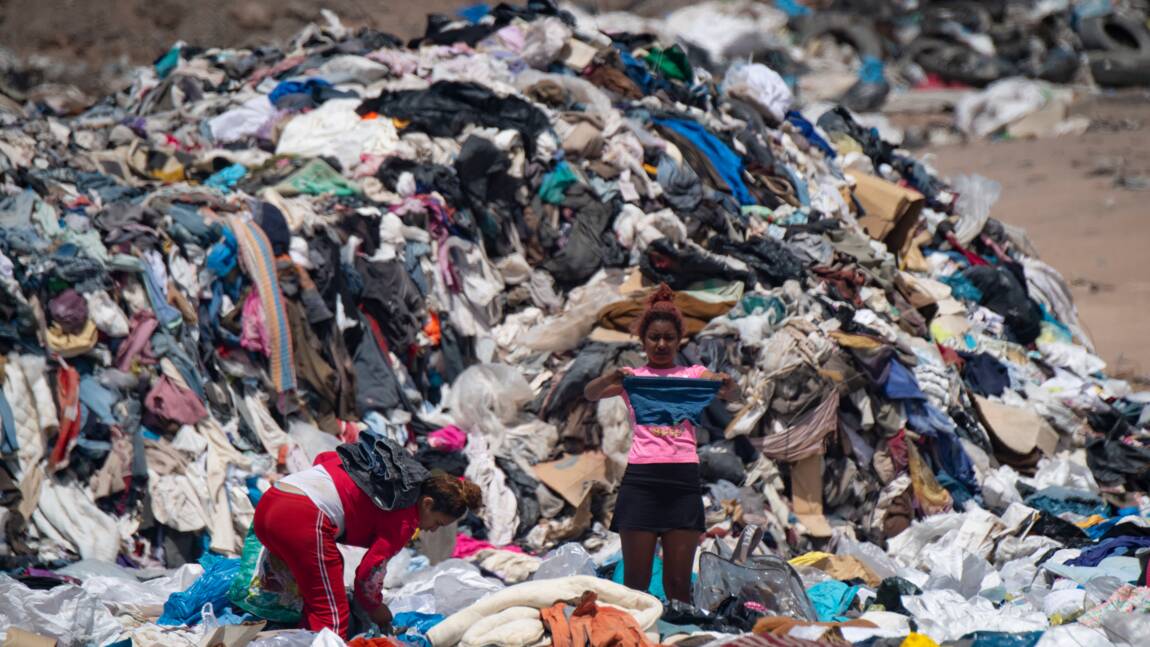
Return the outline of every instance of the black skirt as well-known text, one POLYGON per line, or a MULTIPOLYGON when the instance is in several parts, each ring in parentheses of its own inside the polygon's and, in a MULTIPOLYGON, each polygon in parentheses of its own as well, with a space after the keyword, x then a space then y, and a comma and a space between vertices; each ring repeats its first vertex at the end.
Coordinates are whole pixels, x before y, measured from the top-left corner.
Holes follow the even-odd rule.
POLYGON ((705 521, 698 463, 661 463, 657 464, 632 464, 627 467, 620 486, 610 529, 616 532, 627 530, 636 530, 660 533, 670 530, 683 529, 705 531, 705 521))

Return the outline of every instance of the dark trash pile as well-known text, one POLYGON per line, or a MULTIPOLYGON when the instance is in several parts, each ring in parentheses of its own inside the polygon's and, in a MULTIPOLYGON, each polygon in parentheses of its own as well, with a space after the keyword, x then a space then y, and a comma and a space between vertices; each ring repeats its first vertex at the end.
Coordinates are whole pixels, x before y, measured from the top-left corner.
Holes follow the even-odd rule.
MULTIPOLYGON (((785 72, 756 57, 713 75, 691 47, 636 17, 609 32, 543 1, 430 19, 426 36, 406 44, 383 32, 347 29, 331 14, 280 47, 228 51, 178 44, 121 91, 72 116, 39 102, 0 108, 0 377, 0 489, 5 540, 0 549, 0 630, 10 642, 36 633, 62 645, 340 645, 332 633, 258 632, 291 625, 299 610, 260 567, 260 545, 249 532, 255 503, 271 482, 367 430, 403 444, 426 466, 469 477, 484 489, 484 509, 452 528, 424 535, 390 562, 384 592, 402 635, 351 644, 486 645, 582 644, 600 622, 625 629, 625 644, 1134 645, 1149 626, 1150 394, 1106 376, 1059 272, 1039 258, 1023 232, 991 216, 1000 187, 983 177, 943 178, 838 107, 812 120, 796 109, 785 72), (709 406, 698 429, 708 528, 700 553, 693 605, 663 603, 659 583, 647 595, 622 587, 618 536, 607 529, 630 440, 626 406, 617 398, 587 403, 582 387, 604 371, 644 361, 629 328, 660 281, 673 287, 690 335, 681 358, 736 377, 743 399, 709 406)), ((362 553, 344 552, 349 575, 362 553)))

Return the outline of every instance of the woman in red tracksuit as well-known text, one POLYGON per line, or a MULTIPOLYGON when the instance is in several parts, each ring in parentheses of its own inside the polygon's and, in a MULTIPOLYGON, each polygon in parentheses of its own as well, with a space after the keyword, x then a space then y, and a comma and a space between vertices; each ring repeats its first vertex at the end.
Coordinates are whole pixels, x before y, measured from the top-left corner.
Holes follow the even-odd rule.
POLYGON ((255 511, 254 528, 256 536, 268 551, 286 563, 296 581, 303 600, 303 626, 316 632, 326 627, 346 639, 348 635, 350 610, 343 580, 343 562, 337 543, 369 549, 356 571, 355 599, 377 625, 388 629, 392 618, 390 611, 380 598, 386 563, 412 539, 417 530, 432 531, 449 524, 481 505, 481 490, 474 483, 444 474, 436 474, 423 481, 418 502, 410 507, 384 511, 359 487, 343 467, 340 456, 335 452, 326 452, 317 456, 313 467, 288 476, 278 482, 262 496, 255 511))

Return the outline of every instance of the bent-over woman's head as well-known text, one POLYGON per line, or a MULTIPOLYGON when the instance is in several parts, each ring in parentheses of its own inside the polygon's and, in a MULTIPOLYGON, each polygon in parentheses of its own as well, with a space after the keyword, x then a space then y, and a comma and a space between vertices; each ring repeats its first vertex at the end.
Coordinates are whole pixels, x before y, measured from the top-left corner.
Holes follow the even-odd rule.
POLYGON ((635 331, 639 337, 650 365, 656 368, 673 368, 681 341, 686 331, 682 314, 674 303, 675 293, 665 284, 660 284, 654 293, 649 296, 644 311, 635 324, 635 331))
POLYGON ((420 530, 433 531, 450 524, 464 516, 469 510, 474 511, 482 507, 482 491, 476 484, 470 481, 441 472, 435 472, 432 476, 424 480, 418 505, 420 530))

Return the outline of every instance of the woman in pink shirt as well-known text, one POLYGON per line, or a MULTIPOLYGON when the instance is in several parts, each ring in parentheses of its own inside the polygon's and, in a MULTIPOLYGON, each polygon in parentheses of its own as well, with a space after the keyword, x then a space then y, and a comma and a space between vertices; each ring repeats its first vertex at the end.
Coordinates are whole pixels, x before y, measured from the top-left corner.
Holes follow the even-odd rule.
POLYGON ((736 396, 737 386, 728 375, 711 372, 701 365, 677 366, 676 360, 685 329, 682 315, 674 304, 674 292, 664 284, 653 293, 635 327, 649 362, 641 368, 613 370, 587 384, 583 396, 593 401, 621 395, 629 408, 633 432, 633 438, 612 521, 612 530, 621 533, 625 584, 634 589, 647 591, 657 542, 661 541, 663 552, 663 585, 667 598, 690 602, 690 579, 695 553, 705 525, 694 424, 685 419, 670 425, 637 425, 635 408, 623 385, 626 377, 690 378, 721 381, 718 397, 729 400, 736 396))

